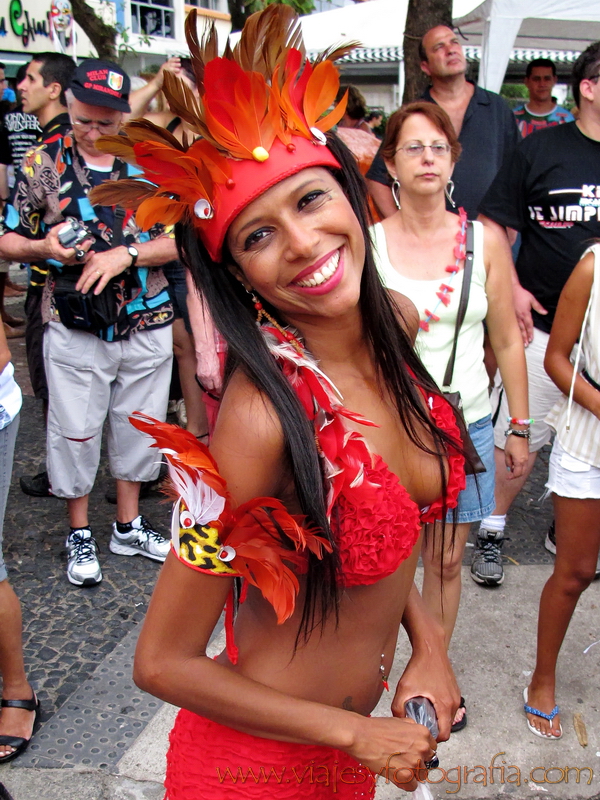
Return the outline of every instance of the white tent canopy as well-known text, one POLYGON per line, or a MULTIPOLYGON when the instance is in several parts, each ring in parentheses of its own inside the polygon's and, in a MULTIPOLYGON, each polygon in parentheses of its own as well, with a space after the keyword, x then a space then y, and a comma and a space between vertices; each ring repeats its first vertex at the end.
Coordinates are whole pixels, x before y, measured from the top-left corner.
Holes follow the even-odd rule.
POLYGON ((530 0, 526 3, 521 0, 486 0, 468 13, 454 19, 455 23, 469 38, 481 36, 482 51, 479 78, 479 85, 499 93, 512 50, 516 46, 532 48, 543 51, 556 49, 581 51, 592 41, 600 39, 600 3, 591 3, 587 0, 530 0))
MULTIPOLYGON (((377 48, 402 46, 408 4, 408 0, 370 0, 328 11, 304 16, 300 19, 307 51, 322 50, 335 43, 353 40, 357 40, 366 48, 377 48)), ((476 5, 477 0, 453 0, 453 12, 455 16, 464 15, 476 5)), ((240 34, 236 33, 231 36, 233 44, 239 39, 240 34)))

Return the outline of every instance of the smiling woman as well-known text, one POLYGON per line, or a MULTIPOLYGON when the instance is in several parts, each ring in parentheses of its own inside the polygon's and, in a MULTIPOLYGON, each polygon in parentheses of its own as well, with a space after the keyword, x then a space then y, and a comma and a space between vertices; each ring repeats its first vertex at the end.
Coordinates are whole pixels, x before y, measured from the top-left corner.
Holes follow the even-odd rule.
POLYGON ((95 189, 95 199, 137 207, 137 221, 147 227, 158 221, 175 223, 179 251, 229 348, 225 390, 209 452, 192 438, 142 418, 134 423, 152 435, 169 460, 174 488, 173 547, 158 582, 137 649, 134 679, 147 690, 182 707, 171 737, 166 785, 168 800, 211 798, 285 798, 302 794, 311 797, 373 797, 373 772, 390 769, 389 778, 410 791, 416 787, 418 766, 432 759, 436 746, 427 729, 405 719, 404 702, 416 695, 428 696, 436 706, 441 740, 447 738, 459 697, 445 652, 442 628, 428 616, 413 583, 422 523, 444 517, 464 484, 462 449, 454 416, 411 348, 417 322, 408 303, 385 292, 376 272, 369 235, 364 185, 351 154, 329 130, 344 112, 344 101, 330 109, 339 85, 332 52, 311 65, 302 54, 297 16, 285 5, 272 5, 249 20, 237 47, 219 59, 213 32, 198 45, 193 12, 188 19, 188 36, 202 104, 198 103, 178 79, 165 74, 165 89, 172 108, 203 137, 186 148, 165 131, 140 120, 125 127, 125 136, 107 137, 97 145, 137 163, 144 173, 139 180, 95 189), (369 718, 387 682, 401 622, 409 631, 414 653, 395 692, 392 718, 369 718), (283 765, 295 770, 295 784, 227 781, 245 768, 266 776, 283 765), (206 646, 225 604, 227 646, 214 662, 206 656, 206 646), (347 771, 350 780, 334 785, 310 780, 310 765, 347 771))
POLYGON ((284 315, 289 323, 296 326, 307 316, 335 316, 356 308, 360 292, 360 282, 365 255, 365 243, 359 223, 346 196, 332 174, 323 168, 307 169, 282 181, 243 210, 231 225, 227 237, 228 248, 236 266, 232 269, 238 277, 284 315))

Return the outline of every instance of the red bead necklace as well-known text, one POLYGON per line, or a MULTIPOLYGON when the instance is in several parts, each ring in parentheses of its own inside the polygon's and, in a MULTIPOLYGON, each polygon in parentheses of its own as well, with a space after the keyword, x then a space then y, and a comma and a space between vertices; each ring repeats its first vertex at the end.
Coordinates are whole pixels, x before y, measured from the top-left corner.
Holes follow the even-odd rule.
POLYGON ((459 230, 456 235, 456 244, 454 248, 455 264, 446 267, 445 271, 451 274, 447 283, 442 282, 436 294, 438 299, 433 311, 424 310, 424 318, 419 321, 419 328, 425 332, 429 332, 429 323, 439 321, 440 317, 435 313, 442 305, 447 307, 451 301, 450 295, 454 290, 452 286, 455 276, 459 272, 460 264, 466 257, 466 236, 467 216, 465 210, 461 207, 459 210, 459 230))

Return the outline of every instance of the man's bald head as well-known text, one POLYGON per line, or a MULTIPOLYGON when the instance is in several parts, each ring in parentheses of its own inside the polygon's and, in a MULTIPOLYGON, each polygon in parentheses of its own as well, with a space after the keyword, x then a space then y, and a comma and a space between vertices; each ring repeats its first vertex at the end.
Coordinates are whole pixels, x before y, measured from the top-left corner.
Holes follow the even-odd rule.
POLYGON ((421 69, 433 79, 449 77, 466 72, 466 60, 457 34, 450 27, 443 25, 437 25, 428 30, 422 38, 419 44, 419 54, 421 61, 421 69))

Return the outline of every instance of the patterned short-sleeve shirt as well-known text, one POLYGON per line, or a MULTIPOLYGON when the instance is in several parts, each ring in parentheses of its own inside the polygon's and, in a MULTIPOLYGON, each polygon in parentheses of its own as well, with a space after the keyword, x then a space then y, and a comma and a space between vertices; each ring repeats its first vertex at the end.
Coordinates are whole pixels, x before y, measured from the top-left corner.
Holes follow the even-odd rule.
MULTIPOLYGON (((94 185, 89 170, 78 150, 71 131, 63 135, 58 134, 28 151, 25 155, 8 203, 0 220, 0 236, 11 231, 30 239, 44 239, 49 228, 71 217, 83 223, 94 240, 90 250, 96 252, 108 251, 112 246, 112 210, 92 205, 87 196, 94 185)), ((122 289, 117 323, 100 331, 95 334, 106 341, 126 340, 133 333, 170 324, 173 320, 173 309, 166 279, 161 268, 129 268, 114 279, 122 289)), ((52 296, 56 276, 64 269, 59 261, 48 260, 49 273, 46 282, 42 310, 44 322, 60 321, 52 296)), ((126 245, 141 243, 165 234, 164 228, 157 228, 146 234, 136 226, 131 212, 127 212, 123 226, 122 243, 126 245)), ((108 181, 136 174, 135 168, 115 158, 112 171, 106 174, 108 181)))

